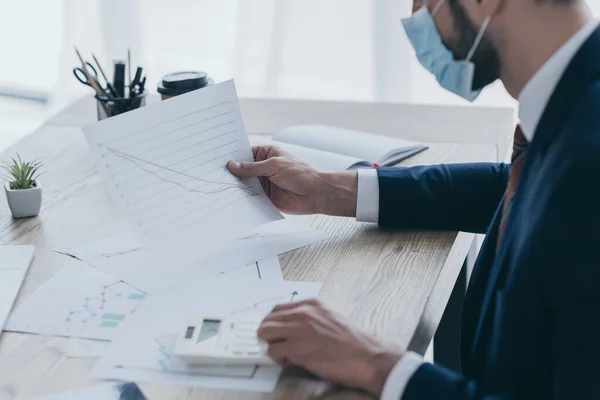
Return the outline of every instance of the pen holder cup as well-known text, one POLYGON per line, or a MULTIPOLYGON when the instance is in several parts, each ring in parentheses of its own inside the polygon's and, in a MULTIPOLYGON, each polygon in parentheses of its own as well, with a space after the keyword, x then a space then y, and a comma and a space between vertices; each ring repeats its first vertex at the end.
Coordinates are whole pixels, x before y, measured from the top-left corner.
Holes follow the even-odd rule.
POLYGON ((147 93, 143 93, 133 98, 120 98, 110 99, 103 97, 95 96, 97 109, 98 121, 129 111, 145 106, 146 102, 147 93))

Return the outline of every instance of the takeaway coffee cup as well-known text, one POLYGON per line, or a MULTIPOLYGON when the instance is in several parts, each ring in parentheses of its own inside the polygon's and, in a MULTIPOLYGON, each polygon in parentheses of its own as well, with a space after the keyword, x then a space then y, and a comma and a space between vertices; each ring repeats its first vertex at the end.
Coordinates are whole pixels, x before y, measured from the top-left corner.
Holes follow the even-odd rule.
POLYGON ((161 95, 161 99, 163 100, 205 87, 213 84, 214 83, 212 79, 208 77, 207 73, 202 71, 185 71, 183 72, 177 72, 165 75, 159 84, 157 90, 161 95))

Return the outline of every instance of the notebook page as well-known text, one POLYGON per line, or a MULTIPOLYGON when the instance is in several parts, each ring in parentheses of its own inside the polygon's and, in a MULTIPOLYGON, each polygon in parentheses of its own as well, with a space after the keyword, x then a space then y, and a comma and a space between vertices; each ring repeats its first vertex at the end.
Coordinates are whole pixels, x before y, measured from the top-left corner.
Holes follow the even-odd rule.
POLYGON ((299 125, 287 127, 273 135, 273 140, 344 155, 375 163, 382 163, 388 154, 397 153, 401 149, 411 149, 421 147, 420 143, 363 132, 322 125, 299 125))
POLYGON ((372 165, 360 159, 335 153, 327 152, 307 147, 299 146, 283 142, 275 141, 258 136, 250 136, 250 141, 251 145, 274 145, 292 154, 292 155, 322 171, 343 171, 351 168, 362 167, 371 167, 372 165))

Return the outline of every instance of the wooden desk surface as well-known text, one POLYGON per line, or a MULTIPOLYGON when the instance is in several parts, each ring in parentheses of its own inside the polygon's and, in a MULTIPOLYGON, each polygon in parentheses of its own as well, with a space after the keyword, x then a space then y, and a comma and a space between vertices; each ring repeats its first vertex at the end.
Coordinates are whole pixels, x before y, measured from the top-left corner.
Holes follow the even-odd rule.
MULTIPOLYGON (((373 224, 358 223, 352 219, 321 216, 312 216, 307 218, 312 227, 328 233, 331 239, 279 256, 285 279, 323 282, 321 297, 323 301, 351 318, 355 323, 389 343, 423 353, 432 338, 463 262, 473 241, 473 235, 455 232, 383 231, 373 224)), ((119 218, 95 171, 79 126, 53 123, 45 125, 6 151, 0 161, 18 152, 25 158, 38 157, 46 161, 42 183, 44 190, 42 212, 34 219, 13 220, 5 200, 0 200, 0 244, 35 244, 35 257, 19 296, 17 304, 61 268, 62 256, 50 250, 79 243, 91 232, 119 218)), ((66 357, 68 338, 51 337, 5 332, 0 339, 0 400, 29 398, 34 396, 69 390, 100 383, 88 377, 96 359, 85 358, 71 359, 66 357)), ((140 385, 150 399, 244 399, 365 398, 364 394, 330 386, 296 370, 285 370, 274 394, 224 391, 146 384, 140 385)), ((490 145, 438 144, 407 161, 405 165, 496 160, 496 148, 490 145)))

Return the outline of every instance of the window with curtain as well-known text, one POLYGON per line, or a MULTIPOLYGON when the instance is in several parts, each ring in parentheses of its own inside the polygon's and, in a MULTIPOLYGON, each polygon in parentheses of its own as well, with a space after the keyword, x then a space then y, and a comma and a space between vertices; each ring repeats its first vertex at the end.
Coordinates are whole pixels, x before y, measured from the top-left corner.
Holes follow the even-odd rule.
POLYGON ((135 63, 144 65, 153 87, 164 73, 187 69, 202 69, 218 80, 235 78, 240 95, 254 96, 385 101, 409 100, 409 47, 398 20, 411 9, 408 0, 249 0, 174 0, 167 2, 163 0, 24 0, 18 3, 10 0, 0 0, 4 18, 0 31, 7 37, 22 37, 26 39, 0 45, 3 54, 14 54, 9 63, 0 67, 0 83, 49 91, 57 101, 87 92, 71 76, 70 70, 77 62, 72 48, 75 44, 88 58, 92 51, 109 65, 114 58, 125 58, 127 47, 131 48, 135 63), (43 72, 28 74, 29 70, 39 65, 40 59, 44 60, 43 72), (28 11, 33 8, 44 9, 32 19, 28 11), (29 51, 21 51, 24 42, 29 51))
MULTIPOLYGON (((0 0, 0 54, 0 89, 31 91, 48 95, 50 100, 46 108, 57 108, 90 91, 72 77, 71 68, 79 63, 72 48, 75 44, 89 60, 93 51, 110 71, 113 59, 124 59, 130 47, 134 63, 146 67, 150 89, 154 89, 162 74, 185 69, 204 70, 217 80, 234 78, 241 96, 374 101, 409 101, 431 103, 458 103, 463 101, 439 88, 433 77, 419 65, 401 27, 400 19, 410 13, 412 0, 169 0, 0 0)), ((490 105, 515 105, 499 83, 484 91, 477 103, 490 105)), ((0 97, 0 120, 6 128, 8 118, 30 121, 31 114, 17 112, 0 97)), ((600 18, 600 1, 589 0, 588 4, 596 16, 600 18)), ((25 124, 14 129, 26 130, 25 124)))

